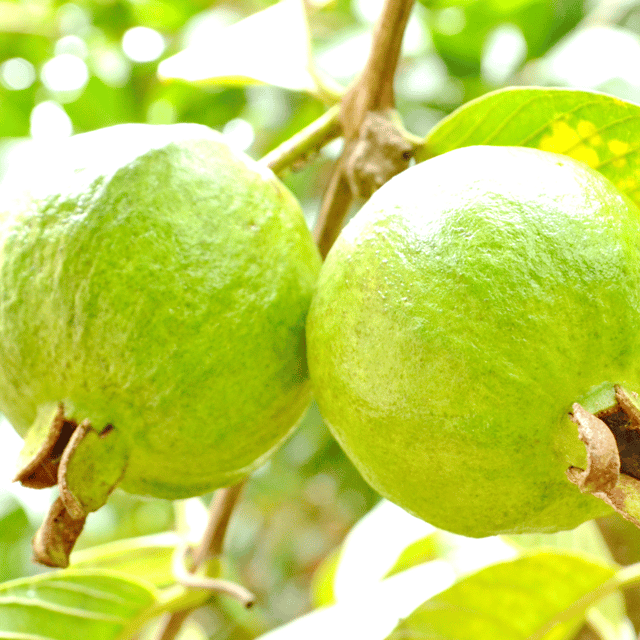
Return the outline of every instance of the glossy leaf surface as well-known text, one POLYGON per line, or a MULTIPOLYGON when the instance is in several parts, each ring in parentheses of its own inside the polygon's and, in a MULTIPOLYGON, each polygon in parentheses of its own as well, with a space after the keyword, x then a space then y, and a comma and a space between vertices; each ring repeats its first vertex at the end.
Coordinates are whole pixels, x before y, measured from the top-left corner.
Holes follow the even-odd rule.
POLYGON ((576 631, 582 623, 585 611, 592 603, 586 597, 615 575, 612 567, 592 562, 578 556, 548 552, 542 552, 491 566, 461 581, 424 603, 396 627, 386 640, 399 640, 409 638, 455 638, 459 640, 523 640, 531 638, 550 640, 564 639, 576 631), (585 605, 572 619, 562 620, 555 618, 582 597, 585 605))
POLYGON ((17 580, 0 585, 0 640, 70 640, 76 638, 90 638, 94 640, 116 640, 140 614, 155 603, 155 594, 143 583, 124 578, 114 573, 94 571, 59 571, 30 578, 17 580))
POLYGON ((528 87, 504 89, 485 95, 462 106, 434 127, 427 136, 419 161, 457 148, 474 145, 519 146, 530 147, 566 155, 586 163, 606 176, 635 202, 640 204, 640 106, 601 93, 573 90, 528 87))

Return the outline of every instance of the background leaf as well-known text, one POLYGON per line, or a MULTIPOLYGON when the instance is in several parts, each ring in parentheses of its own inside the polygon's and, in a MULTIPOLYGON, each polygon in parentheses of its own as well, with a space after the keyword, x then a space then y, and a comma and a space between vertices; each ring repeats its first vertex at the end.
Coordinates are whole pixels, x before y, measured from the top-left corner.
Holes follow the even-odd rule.
MULTIPOLYGON (((605 561, 613 564, 614 560, 600 531, 595 521, 589 521, 572 530, 556 532, 551 534, 537 533, 503 536, 501 537, 521 550, 560 550, 578 553, 582 556, 589 556, 598 561, 605 561)), ((616 592, 604 598, 588 612, 587 618, 590 625, 596 628, 602 638, 615 638, 615 640, 635 640, 637 636, 634 631, 633 626, 627 617, 624 599, 622 593, 616 592)))
POLYGON ((172 568, 172 559, 174 551, 181 542, 180 536, 171 532, 115 541, 73 553, 71 557, 71 565, 73 569, 108 569, 133 578, 143 576, 145 580, 158 588, 169 586, 175 583, 172 568))
MULTIPOLYGON (((458 640, 526 640, 574 602, 601 586, 616 573, 611 566, 593 562, 581 557, 561 553, 541 552, 511 561, 493 565, 461 581, 427 601, 401 622, 389 636, 387 640, 399 640, 409 638, 454 638, 458 640)), ((544 636, 545 640, 565 638, 577 631, 583 619, 574 619, 555 628, 544 636)))
POLYGON ((510 88, 488 94, 464 105, 434 127, 427 136, 420 161, 457 148, 473 145, 525 146, 566 155, 588 164, 605 175, 635 202, 640 205, 640 106, 601 93, 564 89, 510 88))
POLYGON ((384 580, 355 591, 332 606, 325 607, 303 616, 260 637, 260 640, 324 640, 331 638, 338 640, 354 639, 363 640, 383 640, 402 618, 408 615, 425 598, 449 586, 456 577, 452 569, 445 561, 436 560, 413 567, 384 580))
POLYGON ((192 46, 165 60, 159 65, 158 72, 162 79, 182 79, 190 82, 226 85, 242 85, 264 83, 298 91, 316 92, 318 88, 312 69, 311 49, 309 31, 303 0, 282 0, 276 4, 252 15, 212 35, 211 41, 205 46, 192 46))
POLYGON ((0 639, 19 639, 36 638, 44 640, 71 640, 77 638, 90 638, 94 640, 115 640, 139 614, 155 603, 156 597, 152 590, 141 582, 127 579, 113 573, 96 571, 58 571, 30 578, 17 580, 0 585, 0 639))

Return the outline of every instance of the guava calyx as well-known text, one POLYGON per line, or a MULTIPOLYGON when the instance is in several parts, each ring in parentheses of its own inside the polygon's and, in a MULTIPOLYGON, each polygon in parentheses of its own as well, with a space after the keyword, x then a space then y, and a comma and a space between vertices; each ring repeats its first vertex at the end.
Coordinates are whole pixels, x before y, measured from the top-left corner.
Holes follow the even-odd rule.
POLYGON ((48 566, 65 567, 69 565, 69 556, 90 512, 95 511, 105 504, 108 497, 123 477, 128 461, 128 446, 120 431, 109 425, 100 431, 95 430, 87 419, 78 424, 75 420, 65 417, 65 410, 62 403, 54 407, 49 406, 42 409, 27 436, 21 457, 21 468, 14 479, 31 488, 44 488, 58 485, 59 496, 51 507, 32 544, 35 560, 48 566))
POLYGON ((584 442, 587 452, 587 464, 585 470, 571 466, 567 471, 567 478, 579 487, 581 492, 590 494, 602 500, 629 521, 640 528, 640 407, 635 393, 630 393, 620 386, 615 386, 616 404, 594 415, 577 403, 572 406, 572 420, 577 423, 580 439, 584 442))
POLYGON ((14 482, 19 482, 25 487, 38 489, 51 487, 56 485, 58 481, 58 470, 63 452, 77 426, 76 422, 66 419, 64 415, 64 408, 61 404, 54 407, 49 407, 39 413, 38 417, 29 432, 18 461, 19 470, 14 478, 14 482))

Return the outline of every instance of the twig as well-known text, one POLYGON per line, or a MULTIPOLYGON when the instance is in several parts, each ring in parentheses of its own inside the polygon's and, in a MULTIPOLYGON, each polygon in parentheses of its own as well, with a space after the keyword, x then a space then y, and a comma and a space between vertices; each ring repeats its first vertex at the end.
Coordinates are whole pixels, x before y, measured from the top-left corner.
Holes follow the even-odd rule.
POLYGON ((313 122, 263 157, 260 161, 271 169, 274 173, 279 174, 284 170, 304 158, 317 152, 327 143, 341 135, 340 114, 340 105, 335 105, 313 122))
MULTIPOLYGON (((215 495, 209 507, 209 516, 206 528, 198 546, 194 553, 192 562, 189 569, 193 574, 210 558, 221 554, 224 538, 233 509, 246 482, 244 479, 236 485, 219 490, 215 495)), ((193 610, 186 609, 167 614, 156 635, 156 640, 173 640, 179 632, 183 623, 193 610)), ((248 600, 247 593, 243 590, 242 599, 248 600)), ((202 587, 202 583, 196 586, 202 587)))
POLYGON ((335 166, 327 189, 324 195, 320 212, 314 230, 314 238, 322 257, 325 258, 339 233, 344 219, 353 200, 353 196, 347 179, 344 165, 347 159, 341 156, 335 166))
POLYGON ((232 512, 246 483, 246 479, 235 485, 218 491, 210 504, 208 523, 194 556, 192 572, 198 569, 208 558, 220 555, 222 551, 224 538, 232 512))
POLYGON ((395 103, 393 85, 396 67, 399 59, 404 32, 415 0, 386 0, 374 31, 372 47, 365 68, 357 80, 346 93, 341 103, 340 117, 345 139, 343 151, 334 168, 334 172, 324 197, 314 232, 321 254, 325 256, 337 237, 354 197, 346 174, 350 158, 357 143, 361 128, 368 113, 374 111, 383 112, 392 109, 395 103))
POLYGON ((189 588, 208 590, 214 592, 226 594, 241 602, 247 608, 251 607, 255 601, 255 596, 241 585, 225 580, 195 575, 186 565, 186 559, 190 550, 188 544, 185 543, 178 548, 174 554, 172 566, 174 575, 178 583, 189 588))

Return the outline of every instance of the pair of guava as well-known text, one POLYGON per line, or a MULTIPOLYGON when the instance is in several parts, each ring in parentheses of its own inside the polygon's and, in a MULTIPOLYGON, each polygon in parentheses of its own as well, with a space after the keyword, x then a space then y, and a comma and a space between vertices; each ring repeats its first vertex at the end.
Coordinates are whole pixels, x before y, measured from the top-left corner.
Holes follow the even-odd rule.
POLYGON ((564 529, 616 508, 632 519, 640 466, 635 463, 640 415, 632 390, 640 388, 640 211, 604 177, 570 158, 523 148, 471 147, 451 152, 405 171, 379 190, 344 230, 319 273, 320 261, 297 202, 266 168, 229 149, 215 132, 197 125, 123 125, 71 138, 60 161, 5 210, 0 238, 0 410, 25 439, 18 478, 29 487, 59 486, 60 495, 36 539, 36 556, 45 563, 64 565, 88 513, 100 507, 116 485, 133 492, 175 500, 236 482, 257 467, 293 429, 310 402, 307 358, 317 401, 330 428, 363 475, 383 495, 437 526, 467 535, 564 529))

